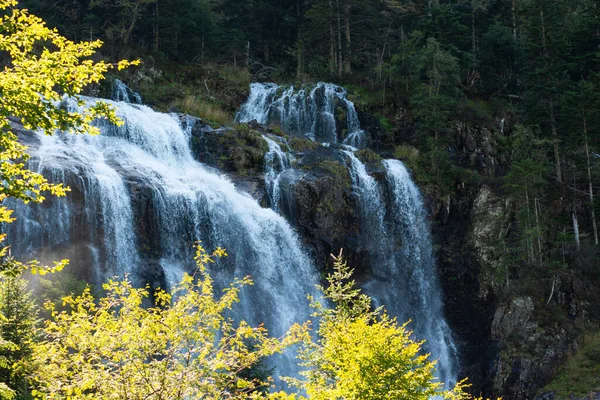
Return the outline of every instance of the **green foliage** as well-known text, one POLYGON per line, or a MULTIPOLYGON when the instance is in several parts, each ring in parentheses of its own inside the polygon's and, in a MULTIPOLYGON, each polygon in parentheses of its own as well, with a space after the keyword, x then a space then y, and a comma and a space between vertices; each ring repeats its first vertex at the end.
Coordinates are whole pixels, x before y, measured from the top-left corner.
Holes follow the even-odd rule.
POLYGON ((185 98, 176 100, 171 103, 170 109, 175 109, 180 112, 201 118, 208 123, 217 127, 229 125, 233 119, 233 115, 222 109, 221 106, 213 102, 207 101, 201 98, 193 96, 186 96, 185 98))
POLYGON ((493 115, 491 109, 491 105, 486 101, 468 99, 457 104, 457 115, 464 121, 473 121, 482 125, 491 126, 493 123, 493 115))
MULTIPOLYGON (((0 382, 20 397, 27 394, 27 370, 14 367, 20 362, 30 356, 32 351, 31 344, 35 337, 35 325, 37 321, 37 307, 27 287, 27 282, 22 279, 10 276, 0 275, 0 336, 2 343, 0 343, 0 382)), ((1 394, 0 398, 8 398, 1 394)))
POLYGON ((241 175, 246 175, 252 172, 259 173, 264 170, 264 157, 268 150, 268 145, 262 137, 257 131, 251 130, 247 124, 239 124, 234 129, 226 131, 218 137, 221 147, 224 151, 219 161, 222 167, 232 170, 241 175))
POLYGON ((449 121, 454 112, 454 107, 457 101, 457 92, 456 87, 459 77, 458 60, 449 52, 443 49, 437 40, 429 38, 424 46, 419 52, 416 61, 416 74, 421 78, 421 82, 417 85, 411 98, 411 103, 415 115, 419 120, 418 130, 423 134, 434 133, 437 139, 438 134, 449 130, 449 121))
POLYGON ((318 163, 318 168, 328 173, 334 175, 335 179, 340 179, 345 181, 350 180, 348 170, 346 166, 336 161, 326 159, 318 163))
POLYGON ((312 151, 316 149, 321 146, 319 143, 311 140, 302 138, 292 137, 289 141, 289 145, 292 150, 300 153, 308 151, 312 151))
POLYGON ((258 364, 263 358, 279 352, 307 336, 307 326, 293 325, 288 333, 280 339, 270 338, 264 327, 252 327, 243 321, 236 325, 223 315, 239 300, 239 293, 242 287, 253 283, 248 277, 236 280, 218 296, 205 266, 217 257, 226 256, 225 250, 219 249, 209 256, 199 244, 196 253, 197 271, 194 276, 187 275, 169 293, 159 289, 154 295, 157 305, 151 308, 142 307, 144 300, 150 295, 148 288, 136 289, 127 281, 110 281, 104 285, 106 296, 96 300, 88 288, 79 296, 67 296, 63 300, 68 309, 59 313, 52 303, 47 303, 53 319, 46 321, 43 332, 46 340, 33 344, 32 358, 35 365, 30 377, 35 383, 35 394, 46 399, 76 398, 81 399, 143 398, 154 399, 221 399, 225 397, 233 399, 262 398, 267 396, 256 390, 270 384, 256 379, 244 379, 239 373, 258 364))
MULTIPOLYGON (((62 298, 69 296, 80 296, 88 287, 93 294, 96 288, 85 281, 79 279, 65 270, 59 273, 50 275, 47 277, 40 277, 37 281, 39 287, 35 290, 36 298, 48 301, 54 304, 57 311, 62 311, 66 309, 62 302, 62 298)), ((39 313, 46 319, 52 316, 46 312, 43 308, 39 313)))
POLYGON ((319 299, 311 298, 318 322, 318 340, 309 339, 304 342, 300 357, 307 370, 301 373, 305 379, 287 379, 291 384, 304 391, 310 399, 427 399, 437 395, 447 399, 463 399, 468 396, 462 391, 463 383, 458 384, 453 391, 442 391, 442 382, 437 382, 434 377, 435 363, 420 352, 422 343, 413 341, 406 325, 399 325, 396 320, 388 317, 382 309, 371 310, 371 299, 357 288, 355 281, 351 280, 352 272, 340 255, 334 258, 334 272, 327 277, 328 287, 320 288, 325 298, 333 304, 332 308, 325 306, 319 299))
POLYGON ((380 163, 384 159, 372 150, 367 148, 368 149, 363 149, 358 151, 355 153, 357 157, 360 160, 364 163, 380 163))
POLYGON ((571 356, 563 367, 559 371, 556 377, 543 390, 554 391, 559 399, 568 399, 573 396, 583 398, 600 387, 600 333, 589 333, 584 337, 582 346, 571 356))
POLYGON ((413 146, 407 145, 400 145, 396 147, 394 153, 394 157, 402 161, 411 166, 415 166, 418 161, 420 154, 419 150, 413 146))
POLYGON ((542 164, 529 159, 524 159, 514 163, 510 172, 504 179, 504 190, 514 195, 521 196, 525 196, 527 191, 531 191, 543 188, 548 182, 543 178, 547 168, 542 164))

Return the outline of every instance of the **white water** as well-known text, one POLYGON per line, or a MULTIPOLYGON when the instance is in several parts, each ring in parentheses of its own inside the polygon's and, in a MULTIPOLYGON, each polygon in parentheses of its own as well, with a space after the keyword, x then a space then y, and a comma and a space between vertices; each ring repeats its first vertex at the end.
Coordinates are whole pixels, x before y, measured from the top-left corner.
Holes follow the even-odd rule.
POLYGON ((454 385, 457 379, 457 350, 453 340, 451 331, 444 317, 442 292, 437 275, 436 261, 433 250, 430 228, 422 196, 403 163, 397 160, 385 160, 386 178, 390 200, 387 219, 392 237, 400 241, 394 245, 393 258, 387 266, 375 265, 373 273, 376 278, 377 293, 384 293, 379 298, 391 313, 403 320, 412 319, 411 329, 413 329, 416 337, 427 340, 426 348, 438 362, 438 377, 448 388, 454 385))
POLYGON ((386 246, 386 229, 384 220, 385 216, 385 203, 382 199, 382 191, 375 179, 367 173, 365 165, 355 156, 352 150, 347 150, 343 152, 350 158, 349 172, 353 185, 354 194, 359 198, 357 204, 359 208, 360 224, 360 231, 363 238, 362 242, 364 246, 369 246, 366 250, 370 251, 373 255, 379 255, 383 256, 389 250, 386 246), (377 246, 374 249, 370 246, 377 246))
POLYGON ((119 79, 115 79, 113 83, 113 91, 112 98, 117 101, 121 101, 129 103, 142 104, 142 99, 139 93, 133 91, 119 79))
POLYGON ((415 340, 426 340, 425 349, 438 361, 437 376, 449 388, 456 384, 457 351, 449 328, 444 317, 441 289, 439 285, 429 226, 421 194, 404 165, 399 160, 387 160, 383 162, 386 169, 386 179, 384 187, 367 173, 365 165, 350 151, 345 151, 350 161, 349 170, 353 185, 353 190, 358 199, 362 242, 363 250, 369 252, 372 271, 372 277, 365 287, 366 292, 372 297, 377 306, 384 306, 389 314, 398 318, 400 323, 411 320, 410 329, 414 331, 415 340))
POLYGON ((274 211, 279 211, 279 206, 281 194, 280 185, 281 174, 292 167, 293 157, 292 155, 283 151, 280 145, 273 140, 263 135, 263 138, 267 143, 269 147, 269 151, 265 154, 265 186, 269 199, 270 206, 274 211))
POLYGON ((236 118, 238 122, 250 122, 254 120, 261 124, 276 123, 280 125, 285 132, 292 135, 301 136, 324 143, 336 143, 341 142, 359 148, 366 146, 366 133, 360 128, 360 124, 354 104, 348 99, 346 90, 340 86, 320 82, 309 91, 303 87, 297 90, 292 86, 287 87, 281 87, 273 83, 252 83, 249 97, 240 110, 236 118), (342 110, 346 115, 346 138, 341 138, 337 127, 335 115, 338 109, 342 110))
MULTIPOLYGON (((372 279, 366 286, 367 292, 372 295, 378 305, 385 305, 387 311, 401 321, 411 321, 410 329, 414 330, 415 338, 426 340, 426 348, 438 362, 438 378, 450 388, 456 381, 457 351, 453 341, 451 332, 444 318, 441 290, 439 286, 429 227, 421 194, 404 165, 398 160, 386 160, 384 163, 386 170, 387 215, 383 216, 378 210, 385 210, 386 206, 380 199, 381 190, 375 185, 362 185, 363 190, 371 190, 374 194, 363 196, 363 200, 372 202, 372 212, 363 216, 373 220, 369 226, 381 226, 383 230, 379 232, 371 231, 369 243, 372 250, 372 279)), ((363 176, 362 181, 369 181, 363 176)))
MULTIPOLYGON (((308 294, 315 294, 316 271, 301 247, 296 234, 282 217, 271 210, 262 208, 248 195, 237 190, 231 181, 194 160, 189 147, 189 132, 183 129, 175 116, 155 112, 148 107, 107 101, 118 108, 117 114, 126 122, 122 127, 101 124, 102 135, 95 137, 58 134, 50 138, 39 133, 40 147, 32 149, 33 163, 54 182, 62 178, 84 197, 81 201, 66 199, 52 201, 49 205, 18 207, 17 216, 24 223, 18 223, 11 233, 11 242, 20 244, 21 255, 34 255, 44 251, 58 239, 65 246, 80 240, 87 242, 89 264, 77 267, 91 269, 94 276, 104 278, 108 275, 131 272, 133 276, 144 276, 148 264, 159 264, 170 285, 193 267, 193 243, 201 239, 207 249, 224 246, 230 255, 210 268, 218 288, 226 287, 233 279, 251 275, 256 285, 243 289, 236 315, 256 326, 264 322, 274 336, 280 336, 294 323, 309 319, 308 294), (157 245, 140 249, 140 242, 150 237, 157 245), (150 222, 154 225, 141 232, 139 219, 150 222), (96 238, 98 232, 103 232, 103 238, 96 238), (83 210, 76 210, 81 204, 85 205, 83 210)), ((274 360, 278 374, 295 376, 296 366, 289 353, 274 360)), ((97 100, 88 98, 88 105, 97 100)))

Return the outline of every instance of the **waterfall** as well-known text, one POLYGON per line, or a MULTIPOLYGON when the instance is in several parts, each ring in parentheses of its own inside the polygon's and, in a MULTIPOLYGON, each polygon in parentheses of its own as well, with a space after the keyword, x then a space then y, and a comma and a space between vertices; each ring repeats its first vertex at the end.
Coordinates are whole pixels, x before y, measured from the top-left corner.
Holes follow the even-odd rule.
POLYGON ((425 349, 438 361, 437 377, 450 389, 456 382, 457 352, 450 329, 444 317, 441 289, 437 277, 436 265, 425 207, 419 190, 412 180, 407 169, 399 160, 387 160, 383 162, 386 170, 385 191, 381 186, 366 170, 365 165, 349 150, 344 151, 350 160, 349 170, 353 185, 353 190, 358 199, 362 242, 371 259, 372 277, 365 287, 366 292, 372 297, 377 306, 384 306, 389 314, 398 318, 400 322, 412 320, 409 328, 413 330, 416 340, 426 339, 425 349))
POLYGON ((387 190, 389 198, 387 219, 389 236, 395 241, 390 243, 391 253, 388 263, 374 263, 373 268, 373 281, 368 284, 368 291, 373 294, 378 301, 385 305, 390 314, 396 316, 402 321, 412 320, 410 327, 414 332, 416 338, 426 340, 425 348, 438 362, 437 374, 440 380, 449 388, 457 382, 457 350, 453 340, 451 331, 445 320, 442 299, 442 292, 437 276, 436 262, 433 250, 430 228, 422 196, 405 166, 399 160, 385 160, 387 190))
MULTIPOLYGON (((64 182, 73 187, 83 198, 82 204, 76 205, 64 198, 53 198, 43 205, 26 205, 19 202, 14 202, 16 222, 9 227, 9 238, 15 237, 13 248, 16 254, 24 255, 50 251, 57 247, 66 246, 87 238, 92 246, 101 241, 104 248, 104 265, 98 269, 91 271, 98 284, 113 275, 123 275, 133 270, 137 265, 137 253, 133 231, 133 221, 129 194, 123 180, 116 170, 107 163, 106 156, 101 149, 92 145, 96 138, 58 133, 54 136, 47 136, 42 133, 38 133, 39 146, 32 153, 31 168, 56 183, 64 182), (83 207, 83 217, 82 224, 91 227, 85 232, 81 231, 82 226, 73 226, 75 207, 83 207)), ((68 252, 65 256, 72 257, 68 252)))
POLYGON ((290 169, 293 161, 293 156, 283 151, 278 143, 271 139, 263 135, 263 139, 268 143, 269 150, 265 155, 265 186, 269 199, 270 207, 274 210, 278 212, 281 192, 280 189, 280 182, 281 174, 288 169, 290 169))
POLYGON ((297 90, 293 86, 281 87, 273 83, 251 83, 249 97, 236 116, 238 122, 246 123, 255 120, 260 124, 277 123, 288 134, 306 138, 324 143, 342 143, 359 148, 366 146, 366 132, 360 128, 359 118, 354 105, 347 97, 346 89, 333 84, 320 82, 311 89, 304 86, 297 90), (338 119, 345 123, 345 129, 338 128, 338 119))
MULTIPOLYGON (((251 275, 255 285, 242 289, 240 302, 234 311, 235 317, 244 319, 254 326, 264 323, 274 337, 282 335, 292 323, 307 321, 311 313, 306 296, 314 293, 318 277, 314 267, 301 247, 296 234, 283 217, 271 210, 263 208, 248 195, 237 190, 232 182, 214 170, 194 160, 189 146, 190 130, 183 129, 177 116, 159 113, 145 106, 120 102, 106 101, 117 109, 117 114, 125 123, 120 127, 99 122, 102 136, 75 136, 60 133, 51 137, 38 134, 39 146, 31 148, 32 164, 52 181, 66 180, 73 190, 67 198, 53 200, 47 204, 18 207, 16 215, 19 219, 10 232, 10 242, 20 244, 18 256, 35 256, 49 249, 58 240, 65 248, 77 242, 85 242, 76 249, 84 249, 89 254, 71 259, 78 269, 103 269, 91 271, 92 275, 103 278, 109 275, 129 272, 140 281, 156 267, 170 285, 193 267, 193 243, 201 239, 207 249, 224 246, 230 255, 209 267, 217 288, 225 288, 235 278, 251 275)), ((291 352, 273 359, 277 374, 296 376, 296 364, 291 352)), ((85 99, 89 107, 96 99, 85 99)))
POLYGON ((382 198, 381 190, 375 179, 367 173, 365 165, 355 156, 352 150, 345 150, 344 152, 350 159, 349 173, 352 181, 354 194, 358 197, 358 201, 360 230, 365 245, 377 247, 367 249, 374 255, 383 255, 388 250, 385 246, 387 239, 387 234, 384 221, 385 215, 385 203, 382 198))

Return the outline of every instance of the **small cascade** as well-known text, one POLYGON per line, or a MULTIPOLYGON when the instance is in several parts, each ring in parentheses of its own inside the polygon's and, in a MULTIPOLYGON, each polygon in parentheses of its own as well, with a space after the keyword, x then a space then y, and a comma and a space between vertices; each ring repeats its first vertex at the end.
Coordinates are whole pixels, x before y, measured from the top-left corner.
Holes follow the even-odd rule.
MULTIPOLYGON (((80 204, 74 204, 65 198, 51 198, 47 204, 39 206, 27 205, 17 202, 15 206, 16 223, 9 227, 9 233, 27 240, 15 240, 13 248, 17 254, 27 254, 42 250, 46 251, 70 245, 81 240, 88 240, 92 247, 102 245, 104 249, 102 267, 91 272, 98 284, 113 275, 122 275, 134 271, 138 264, 138 260, 133 231, 134 227, 129 192, 122 178, 113 167, 108 164, 105 155, 101 150, 90 145, 95 139, 90 136, 59 134, 48 136, 38 133, 39 147, 33 153, 32 167, 53 182, 64 182, 74 188, 82 198, 80 204), (91 228, 81 233, 81 227, 73 224, 76 207, 83 207, 81 224, 91 228)), ((97 256, 90 254, 92 259, 97 256)))
POLYGON ((135 92, 128 87, 125 83, 118 79, 115 79, 113 83, 113 87, 112 100, 119 101, 136 104, 142 104, 142 99, 139 93, 135 92))
POLYGON ((387 239, 387 234, 384 221, 385 215, 385 203, 382 198, 381 190, 375 179, 367 173, 365 165, 358 159, 352 150, 345 150, 344 152, 349 158, 350 162, 349 171, 353 186, 353 191, 358 197, 358 203, 360 219, 361 233, 364 238, 363 243, 370 245, 378 244, 376 248, 370 250, 373 255, 380 255, 386 251, 385 246, 387 239))
POLYGON ((239 111, 236 118, 238 122, 246 123, 255 120, 261 124, 278 123, 286 133, 297 136, 304 137, 323 143, 343 143, 362 149, 366 144, 366 132, 360 128, 360 123, 354 104, 348 99, 346 90, 339 86, 328 83, 318 83, 312 89, 304 86, 297 90, 293 86, 281 87, 273 83, 252 83, 249 98, 239 111), (338 126, 340 121, 345 126, 338 126))
MULTIPOLYGON (((301 246, 296 234, 285 219, 272 210, 263 208, 247 194, 238 191, 232 182, 212 169, 194 160, 189 146, 190 132, 183 128, 178 116, 159 113, 145 106, 120 102, 106 101, 117 109, 117 114, 125 123, 120 127, 99 122, 102 134, 97 136, 59 134, 49 137, 38 133, 39 146, 31 147, 32 165, 53 182, 64 182, 74 189, 66 198, 54 199, 43 205, 18 206, 15 215, 18 219, 9 233, 9 242, 18 244, 14 254, 24 259, 50 252, 55 244, 61 244, 56 255, 75 254, 71 261, 78 270, 94 269, 88 273, 101 281, 107 276, 128 273, 138 282, 147 281, 148 275, 164 277, 161 285, 170 285, 179 280, 184 272, 193 270, 193 243, 200 239, 208 249, 223 245, 231 255, 210 266, 217 290, 225 288, 235 279, 251 275, 255 285, 243 288, 233 316, 244 319, 254 326, 264 323, 273 336, 280 336, 294 323, 309 320, 311 312, 306 295, 317 295, 315 286, 318 281, 316 270, 301 246)), ((277 367, 276 375, 295 376, 298 368, 290 352, 272 359, 273 365, 277 367)), ((88 106, 98 100, 89 98, 85 100, 88 106)), ((281 158, 279 168, 285 167, 285 160, 281 158)))
POLYGON ((267 143, 270 151, 265 154, 265 187, 269 198, 270 206, 273 210, 278 211, 281 193, 280 188, 280 179, 283 172, 291 168, 293 160, 293 156, 283 151, 278 143, 271 139, 263 135, 262 137, 267 143))

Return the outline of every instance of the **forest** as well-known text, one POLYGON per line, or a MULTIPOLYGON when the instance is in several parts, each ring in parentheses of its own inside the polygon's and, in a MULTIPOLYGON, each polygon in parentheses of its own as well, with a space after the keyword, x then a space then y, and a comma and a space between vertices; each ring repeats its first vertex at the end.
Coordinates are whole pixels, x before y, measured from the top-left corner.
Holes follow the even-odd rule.
POLYGON ((0 225, 0 399, 473 399, 541 400, 596 399, 600 394, 600 252, 598 186, 600 182, 600 0, 19 0, 0 0, 0 225))

